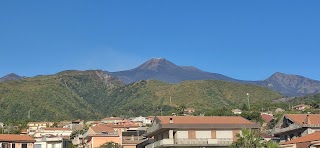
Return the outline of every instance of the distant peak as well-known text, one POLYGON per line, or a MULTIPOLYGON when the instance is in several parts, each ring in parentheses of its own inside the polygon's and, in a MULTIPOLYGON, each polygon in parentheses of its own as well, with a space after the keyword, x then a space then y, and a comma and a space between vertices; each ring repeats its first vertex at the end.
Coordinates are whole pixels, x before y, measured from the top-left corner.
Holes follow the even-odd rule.
POLYGON ((20 76, 14 73, 9 73, 11 74, 7 74, 6 76, 11 77, 20 77, 20 76))
POLYGON ((173 63, 169 61, 164 58, 153 58, 149 60, 144 63, 138 67, 136 68, 140 69, 149 70, 157 71, 159 68, 164 69, 168 69, 179 68, 178 66, 173 63))

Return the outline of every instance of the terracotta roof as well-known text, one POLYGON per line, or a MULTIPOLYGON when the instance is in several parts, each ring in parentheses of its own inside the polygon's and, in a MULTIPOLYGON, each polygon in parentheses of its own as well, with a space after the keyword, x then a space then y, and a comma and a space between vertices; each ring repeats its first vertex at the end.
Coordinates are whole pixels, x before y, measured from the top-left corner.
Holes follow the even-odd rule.
POLYGON ((290 119, 300 125, 305 124, 320 124, 320 114, 286 114, 284 116, 290 119), (309 120, 307 120, 307 115, 309 116, 309 118, 308 116, 309 120))
POLYGON ((105 118, 101 119, 103 120, 123 120, 123 118, 117 117, 107 117, 105 118))
POLYGON ((72 129, 66 128, 41 128, 44 130, 55 130, 68 131, 72 131, 72 129))
POLYGON ((79 122, 80 124, 81 120, 79 119, 75 120, 71 122, 79 122))
POLYGON ((315 141, 320 140, 320 132, 314 132, 316 133, 309 134, 305 136, 294 139, 283 143, 279 143, 282 145, 292 144, 306 142, 315 141))
POLYGON ((171 119, 172 117, 173 123, 171 124, 256 124, 242 117, 236 116, 158 116, 155 118, 159 119, 162 124, 169 124, 170 117, 171 119))
POLYGON ((114 133, 115 131, 113 128, 106 125, 97 125, 90 128, 94 131, 94 132, 98 134, 99 133, 106 132, 110 133, 114 133))
POLYGON ((21 133, 28 133, 27 129, 23 129, 22 128, 21 133))
POLYGON ((16 141, 31 142, 35 142, 35 140, 31 137, 28 135, 23 135, 7 134, 0 134, 0 141, 12 142, 16 141))
POLYGON ((264 121, 264 122, 268 123, 274 119, 275 118, 271 115, 266 114, 262 114, 261 117, 264 121))

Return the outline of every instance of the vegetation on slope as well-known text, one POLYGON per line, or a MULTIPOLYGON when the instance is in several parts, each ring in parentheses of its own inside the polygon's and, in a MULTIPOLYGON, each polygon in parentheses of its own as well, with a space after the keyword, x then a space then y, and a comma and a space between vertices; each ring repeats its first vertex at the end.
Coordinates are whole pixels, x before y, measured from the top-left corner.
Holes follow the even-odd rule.
POLYGON ((82 72, 76 71, 67 71, 55 75, 35 77, 36 78, 29 78, 18 81, 9 81, 0 84, 0 119, 4 121, 23 120, 28 119, 28 115, 30 111, 30 119, 33 120, 56 121, 56 120, 75 119, 80 118, 85 119, 102 117, 100 109, 95 106, 95 99, 102 98, 102 94, 107 92, 109 88, 113 88, 117 85, 121 85, 117 81, 112 87, 106 88, 112 84, 112 81, 108 82, 104 77, 101 77, 102 71, 86 71, 82 72))
MULTIPOLYGON (((142 115, 161 114, 161 111, 166 114, 178 109, 182 106, 187 107, 195 108, 196 110, 203 111, 218 108, 225 106, 240 107, 239 105, 247 102, 247 93, 250 93, 250 102, 253 104, 263 104, 281 96, 281 95, 265 88, 257 86, 213 80, 190 81, 186 81, 176 84, 170 84, 159 81, 151 80, 147 81, 142 81, 130 84, 120 88, 113 90, 110 96, 116 102, 108 102, 111 103, 116 103, 111 106, 116 106, 116 104, 121 104, 119 109, 113 108, 111 109, 118 115, 142 115)), ((105 110, 108 112, 113 112, 110 110, 105 110)))
POLYGON ((31 120, 44 120, 49 121, 66 120, 70 120, 79 118, 84 119, 98 119, 106 116, 119 115, 117 116, 162 115, 167 115, 173 113, 183 113, 184 109, 190 107, 195 109, 200 113, 209 112, 213 110, 217 110, 222 111, 240 107, 247 102, 247 93, 250 93, 250 103, 253 104, 252 108, 257 109, 262 105, 268 104, 273 100, 281 97, 281 95, 265 88, 257 86, 220 81, 209 80, 193 81, 186 81, 176 84, 169 84, 164 82, 152 80, 146 81, 142 81, 126 85, 123 85, 121 81, 100 71, 65 71, 54 75, 42 76, 15 81, 11 81, 0 83, 0 119, 4 121, 21 120, 27 120, 29 111, 31 120), (226 107, 223 109, 219 108, 226 107))

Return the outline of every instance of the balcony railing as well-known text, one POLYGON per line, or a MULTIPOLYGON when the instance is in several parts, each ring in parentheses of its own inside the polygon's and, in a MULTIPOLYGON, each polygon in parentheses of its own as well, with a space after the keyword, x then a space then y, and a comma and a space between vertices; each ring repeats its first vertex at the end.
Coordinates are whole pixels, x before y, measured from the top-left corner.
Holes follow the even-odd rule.
POLYGON ((232 144, 233 140, 232 138, 226 138, 210 139, 206 138, 190 139, 178 138, 180 139, 165 139, 158 141, 155 142, 146 146, 146 148, 155 148, 159 147, 174 146, 188 145, 192 146, 199 145, 203 146, 204 145, 209 145, 224 146, 228 146, 232 144))
POLYGON ((301 126, 294 124, 289 125, 288 127, 282 128, 276 128, 273 130, 273 134, 281 133, 293 130, 301 128, 301 126))
POLYGON ((157 141, 146 146, 146 148, 156 148, 162 146, 169 145, 173 145, 174 144, 174 140, 172 139, 162 139, 164 140, 157 141))
POLYGON ((160 128, 160 124, 155 124, 153 125, 151 126, 153 127, 148 128, 146 133, 151 133, 159 129, 160 128))

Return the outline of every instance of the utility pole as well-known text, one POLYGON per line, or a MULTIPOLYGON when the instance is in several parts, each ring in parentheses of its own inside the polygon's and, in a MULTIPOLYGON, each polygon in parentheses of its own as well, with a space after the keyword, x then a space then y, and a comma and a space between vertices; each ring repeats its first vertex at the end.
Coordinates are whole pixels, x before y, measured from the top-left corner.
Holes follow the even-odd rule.
POLYGON ((30 109, 28 112, 28 118, 30 121, 30 109))
POLYGON ((170 107, 171 105, 171 101, 172 103, 171 95, 170 97, 170 107))
POLYGON ((249 93, 247 93, 247 97, 248 105, 248 110, 250 110, 250 106, 249 93))

